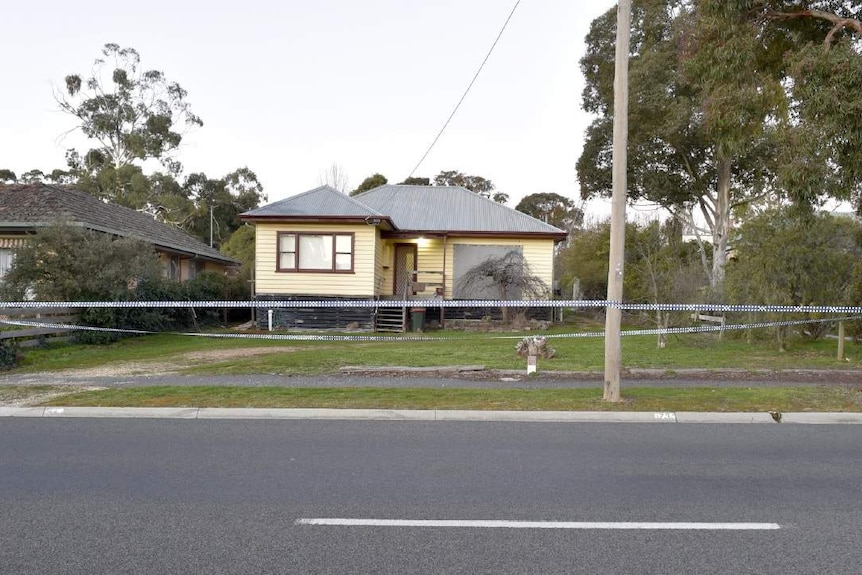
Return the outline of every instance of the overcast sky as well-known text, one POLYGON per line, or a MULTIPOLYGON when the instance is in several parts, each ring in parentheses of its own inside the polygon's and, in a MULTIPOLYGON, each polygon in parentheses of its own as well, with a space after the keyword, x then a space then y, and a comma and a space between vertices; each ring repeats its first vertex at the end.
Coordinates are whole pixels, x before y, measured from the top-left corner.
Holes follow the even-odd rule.
MULTIPOLYGON (((144 2, 73 1, 14 2, 4 9, 5 28, 0 38, 0 59, 4 88, 0 93, 0 166, 21 173, 34 168, 45 171, 64 166, 64 152, 68 147, 87 148, 80 136, 63 136, 75 123, 58 109, 53 94, 68 73, 87 75, 105 42, 137 49, 143 69, 158 69, 188 90, 188 100, 205 125, 186 136, 179 157, 188 173, 200 170, 217 177, 245 165, 257 173, 271 202, 316 187, 332 162, 343 166, 352 188, 377 171, 394 183, 404 179, 418 162, 463 93, 513 7, 515 0, 260 0, 195 2, 155 0, 144 2)), ((552 192, 578 199, 575 165, 590 117, 579 108, 583 82, 579 66, 590 21, 616 5, 613 0, 522 0, 493 54, 454 119, 415 175, 432 177, 446 168, 492 179, 498 190, 509 194, 512 208, 522 196, 537 192, 552 192)))

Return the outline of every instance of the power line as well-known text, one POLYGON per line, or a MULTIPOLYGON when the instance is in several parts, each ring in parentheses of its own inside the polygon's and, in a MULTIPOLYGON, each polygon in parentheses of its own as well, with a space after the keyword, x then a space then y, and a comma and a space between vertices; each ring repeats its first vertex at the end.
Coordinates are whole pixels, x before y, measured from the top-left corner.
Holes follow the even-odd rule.
POLYGON ((440 130, 420 160, 411 171, 408 178, 412 176, 424 161, 435 145, 447 127, 477 79, 506 28, 521 0, 516 0, 515 4, 508 16, 484 59, 458 102, 440 130))

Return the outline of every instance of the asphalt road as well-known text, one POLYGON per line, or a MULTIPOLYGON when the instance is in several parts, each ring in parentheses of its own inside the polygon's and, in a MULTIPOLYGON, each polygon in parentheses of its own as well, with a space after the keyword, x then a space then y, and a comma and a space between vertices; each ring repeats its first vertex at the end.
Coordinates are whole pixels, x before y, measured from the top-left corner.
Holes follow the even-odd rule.
POLYGON ((0 574, 324 573, 661 573, 860 573, 862 562, 862 433, 859 426, 459 423, 311 421, 60 420, 0 419, 0 574), (720 530, 513 528, 472 526, 332 526, 296 524, 304 520, 322 518, 480 521, 768 523, 779 529, 720 530))

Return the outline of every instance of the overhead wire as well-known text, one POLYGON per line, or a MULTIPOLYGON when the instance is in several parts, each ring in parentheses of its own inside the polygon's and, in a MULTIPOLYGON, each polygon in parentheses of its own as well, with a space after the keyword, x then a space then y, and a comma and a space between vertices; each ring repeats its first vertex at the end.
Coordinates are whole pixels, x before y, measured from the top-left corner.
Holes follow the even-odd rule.
POLYGON ((408 178, 412 177, 422 164, 430 153, 438 141, 465 99, 485 65, 508 25, 521 0, 516 0, 514 5, 488 52, 469 84, 444 124, 432 142, 419 161, 409 173, 408 178))

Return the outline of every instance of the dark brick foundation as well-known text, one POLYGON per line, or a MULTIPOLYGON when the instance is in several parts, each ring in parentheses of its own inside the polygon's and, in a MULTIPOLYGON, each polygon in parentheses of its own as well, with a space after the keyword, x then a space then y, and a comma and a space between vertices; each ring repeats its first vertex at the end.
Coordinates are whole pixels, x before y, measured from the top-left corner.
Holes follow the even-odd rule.
MULTIPOLYGON (((273 308, 273 329, 318 329, 343 330, 349 327, 365 330, 374 330, 374 309, 370 307, 316 307, 311 306, 299 308, 273 308)), ((498 321, 502 319, 501 308, 493 305, 472 307, 451 307, 445 308, 435 307, 428 301, 416 300, 413 307, 425 307, 425 323, 434 322, 441 325, 441 312, 445 320, 454 319, 480 320, 486 317, 498 321)), ((346 305, 352 301, 367 301, 371 298, 295 295, 258 295, 255 301, 344 301, 346 305)), ((510 308, 510 316, 523 312, 527 318, 543 321, 553 321, 554 308, 510 308)), ((268 319, 267 308, 257 308, 257 326, 264 331, 268 328, 268 319)))
MULTIPOLYGON (((273 329, 319 329, 342 330, 350 328, 369 330, 373 330, 373 315, 374 309, 370 307, 301 307, 297 308, 273 308, 273 329)), ((355 298, 308 296, 258 295, 255 301, 323 301, 342 300, 346 302, 355 301, 366 301, 371 298, 355 298)), ((268 329, 268 317, 267 308, 257 308, 257 324, 260 329, 264 330, 268 329)))

